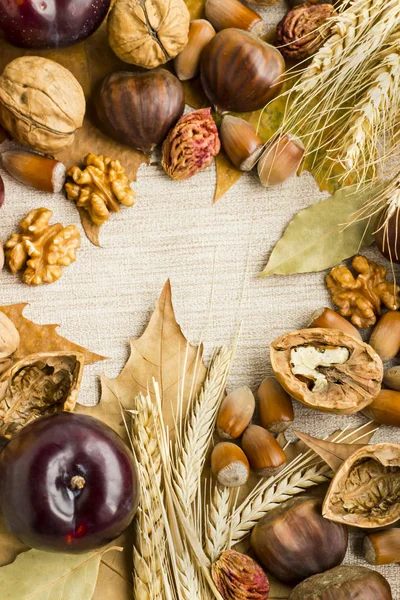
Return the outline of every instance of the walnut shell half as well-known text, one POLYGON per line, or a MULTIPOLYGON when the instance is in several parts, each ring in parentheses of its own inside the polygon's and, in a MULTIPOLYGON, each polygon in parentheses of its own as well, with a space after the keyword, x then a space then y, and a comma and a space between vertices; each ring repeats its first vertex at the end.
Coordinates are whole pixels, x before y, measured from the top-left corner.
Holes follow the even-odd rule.
POLYGON ((109 16, 108 22, 109 44, 113 51, 122 61, 150 69, 157 67, 176 57, 184 48, 188 41, 190 15, 184 0, 117 0, 109 16))
POLYGON ((384 527, 392 524, 400 519, 400 444, 390 443, 382 443, 363 447, 350 456, 342 465, 332 481, 323 505, 323 516, 328 519, 355 527, 368 528, 384 527))
POLYGON ((23 358, 14 364, 0 376, 0 435, 10 436, 29 423, 39 417, 59 411, 73 411, 76 403, 82 377, 84 365, 84 357, 82 353, 66 352, 50 352, 33 354, 23 358))
POLYGON ((380 391, 383 374, 383 365, 381 359, 371 346, 340 331, 317 328, 296 331, 282 335, 270 344, 271 364, 277 379, 288 393, 307 406, 321 411, 339 414, 354 414, 370 404, 380 391), (322 357, 319 364, 313 369, 306 365, 303 370, 292 362, 301 353, 321 353, 321 357, 327 356, 324 365, 322 357))
POLYGON ((82 126, 86 106, 84 94, 82 88, 70 71, 54 61, 39 56, 22 56, 9 63, 4 70, 0 78, 0 124, 16 139, 23 144, 30 146, 36 150, 45 153, 53 153, 73 143, 76 130, 82 126))

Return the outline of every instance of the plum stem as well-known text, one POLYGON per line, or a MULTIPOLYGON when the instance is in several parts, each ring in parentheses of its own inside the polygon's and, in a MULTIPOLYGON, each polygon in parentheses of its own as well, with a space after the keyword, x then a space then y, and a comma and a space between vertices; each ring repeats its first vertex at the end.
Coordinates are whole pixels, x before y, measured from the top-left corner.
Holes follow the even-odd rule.
POLYGON ((73 476, 71 479, 70 484, 70 488, 72 491, 79 490, 83 489, 86 483, 85 479, 81 476, 73 476))

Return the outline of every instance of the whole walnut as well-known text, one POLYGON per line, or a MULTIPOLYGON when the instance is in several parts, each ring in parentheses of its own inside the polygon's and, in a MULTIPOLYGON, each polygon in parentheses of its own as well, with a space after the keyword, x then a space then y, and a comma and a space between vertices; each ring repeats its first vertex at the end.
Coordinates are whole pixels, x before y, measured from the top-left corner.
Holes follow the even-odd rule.
POLYGON ((190 21, 190 16, 184 0, 117 0, 109 16, 108 23, 109 43, 113 51, 122 61, 150 69, 154 68, 165 63, 179 54, 187 44, 190 21))
POLYGON ((313 55, 324 43, 330 32, 330 28, 328 24, 328 20, 337 14, 334 8, 331 4, 326 3, 324 4, 316 4, 310 5, 304 4, 295 7, 287 13, 278 25, 275 41, 275 45, 278 46, 281 53, 285 58, 296 60, 303 60, 313 55))
POLYGON ((22 56, 8 64, 0 78, 0 124, 16 139, 23 144, 30 146, 36 150, 45 153, 53 153, 73 143, 75 131, 82 126, 85 110, 85 98, 82 88, 71 72, 59 64, 51 60, 36 56, 22 56))

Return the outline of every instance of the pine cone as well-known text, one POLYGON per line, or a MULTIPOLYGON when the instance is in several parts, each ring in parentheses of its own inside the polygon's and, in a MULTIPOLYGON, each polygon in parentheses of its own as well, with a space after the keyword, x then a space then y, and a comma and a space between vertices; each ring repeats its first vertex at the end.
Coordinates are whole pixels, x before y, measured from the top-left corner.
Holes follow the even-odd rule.
POLYGON ((313 55, 323 44, 330 32, 330 28, 327 24, 328 20, 337 14, 333 6, 326 3, 327 4, 309 5, 305 4, 296 7, 289 11, 278 25, 275 42, 284 57, 295 60, 300 60, 305 59, 313 55))

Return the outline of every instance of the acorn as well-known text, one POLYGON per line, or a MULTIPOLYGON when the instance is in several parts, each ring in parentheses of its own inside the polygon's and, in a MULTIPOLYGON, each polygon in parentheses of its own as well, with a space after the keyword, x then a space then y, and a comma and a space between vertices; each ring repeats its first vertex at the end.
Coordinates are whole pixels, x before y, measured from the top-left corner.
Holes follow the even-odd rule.
POLYGON ((279 471, 285 465, 287 458, 285 453, 275 438, 264 428, 256 425, 250 425, 243 434, 242 443, 242 448, 247 457, 253 471, 260 476, 269 476, 279 471))
POLYGON ((21 183, 41 191, 53 193, 59 193, 63 188, 66 177, 66 167, 61 163, 51 158, 30 152, 17 150, 15 151, 7 151, 1 154, 1 159, 4 169, 15 179, 21 183))
POLYGON ((216 33, 210 22, 204 19, 198 19, 192 21, 190 25, 188 37, 188 43, 181 53, 174 59, 174 66, 176 74, 181 81, 189 80, 198 75, 200 68, 200 60, 202 51, 216 33))
POLYGON ((335 311, 326 307, 324 307, 314 312, 309 323, 308 328, 318 328, 335 329, 359 339, 363 339, 357 328, 345 318, 335 311))
POLYGON ((261 35, 263 28, 263 21, 261 16, 256 12, 243 4, 238 0, 207 0, 205 6, 205 15, 209 22, 214 26, 217 31, 230 28, 236 28, 250 32, 254 35, 261 35))
POLYGON ((226 487, 239 487, 243 485, 248 481, 250 474, 250 468, 248 460, 241 448, 233 443, 229 442, 221 442, 214 447, 211 457, 211 469, 214 476, 220 484, 226 487))
POLYGON ((254 167, 262 153, 264 145, 262 138, 256 132, 252 125, 241 118, 230 115, 225 115, 222 120, 220 131, 220 137, 222 145, 228 157, 236 168, 242 171, 250 171, 254 167))
POLYGON ((340 564, 344 559, 348 544, 348 532, 346 526, 323 518, 322 513, 322 499, 309 496, 304 496, 291 499, 268 512, 266 516, 256 524, 251 536, 251 544, 257 558, 264 568, 282 582, 292 584, 303 580, 312 575, 323 572, 340 564))
POLYGON ((285 69, 285 63, 283 57, 277 49, 260 39, 255 38, 248 32, 233 28, 222 30, 211 40, 202 53, 200 71, 203 88, 207 96, 214 106, 217 112, 249 112, 261 109, 274 97, 280 92, 283 82, 282 76, 285 69))
POLYGON ((400 427, 400 392, 398 391, 382 389, 379 393, 368 406, 363 409, 363 413, 370 419, 381 425, 387 425, 395 427, 400 427))
POLYGON ((400 312, 396 311, 389 311, 380 318, 371 335, 369 343, 379 355, 384 362, 392 359, 400 352, 400 312))
POLYGON ((100 125, 110 137, 148 154, 157 146, 163 142, 184 111, 184 96, 183 87, 178 78, 165 69, 156 69, 151 71, 139 72, 119 71, 106 76, 101 85, 96 104, 98 118, 100 125))
POLYGON ((239 438, 248 426, 252 419, 255 409, 255 401, 254 396, 249 388, 246 386, 235 390, 226 396, 221 405, 218 415, 216 424, 217 432, 221 438, 230 439, 234 439, 239 438))
POLYGON ((267 377, 261 384, 258 390, 259 406, 260 419, 262 427, 275 434, 285 431, 294 421, 294 412, 291 398, 287 392, 283 389, 275 377, 267 377))
POLYGON ((373 565, 383 565, 387 564, 400 563, 400 528, 394 528, 385 530, 370 534, 364 538, 364 555, 367 561, 368 562, 373 565))
POLYGON ((281 184, 290 177, 295 174, 304 156, 305 150, 304 146, 298 138, 290 134, 286 134, 275 138, 267 144, 261 157, 258 163, 258 175, 262 184, 267 187, 281 184))

